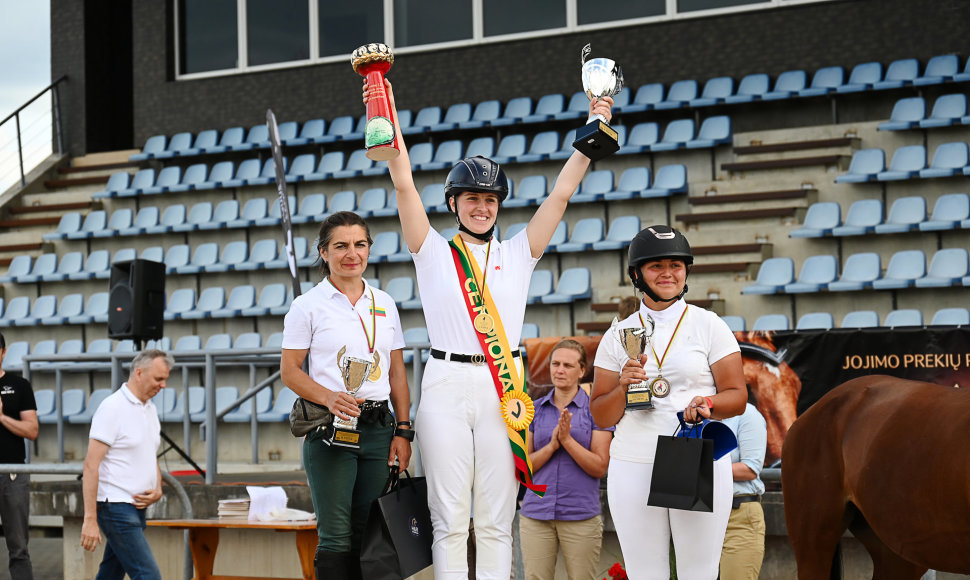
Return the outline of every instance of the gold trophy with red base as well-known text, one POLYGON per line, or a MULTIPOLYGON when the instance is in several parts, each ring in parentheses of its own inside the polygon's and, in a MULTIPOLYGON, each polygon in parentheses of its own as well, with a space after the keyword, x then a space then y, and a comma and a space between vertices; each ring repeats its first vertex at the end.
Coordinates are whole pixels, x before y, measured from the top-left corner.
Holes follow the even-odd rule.
POLYGON ((397 135, 391 114, 390 101, 384 89, 384 76, 392 66, 394 59, 393 53, 387 45, 380 43, 369 43, 358 48, 352 54, 352 66, 357 73, 366 78, 369 86, 376 93, 367 101, 366 114, 367 119, 364 130, 364 138, 367 158, 377 161, 384 161, 396 158, 400 153, 397 141, 397 135))

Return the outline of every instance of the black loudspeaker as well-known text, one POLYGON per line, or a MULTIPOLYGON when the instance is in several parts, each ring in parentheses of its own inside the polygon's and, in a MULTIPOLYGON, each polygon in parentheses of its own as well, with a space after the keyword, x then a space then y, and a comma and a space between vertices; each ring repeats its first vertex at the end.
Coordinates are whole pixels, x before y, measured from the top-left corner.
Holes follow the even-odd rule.
POLYGON ((163 332, 165 301, 165 265, 159 262, 138 259, 113 263, 111 267, 109 289, 108 338, 142 340, 161 339, 163 332))

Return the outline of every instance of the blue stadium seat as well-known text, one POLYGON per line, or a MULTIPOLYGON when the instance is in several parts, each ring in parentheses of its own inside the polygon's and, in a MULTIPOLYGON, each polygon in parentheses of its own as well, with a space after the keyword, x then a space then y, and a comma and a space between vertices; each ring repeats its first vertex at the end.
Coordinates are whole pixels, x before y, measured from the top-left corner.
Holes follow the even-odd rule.
POLYGON ((937 84, 952 80, 955 75, 959 72, 959 61, 957 55, 953 54, 933 56, 928 62, 923 74, 915 78, 912 83, 916 86, 925 86, 937 84))
POLYGON ((709 79, 705 84, 700 96, 689 101, 689 107, 711 106, 724 103, 727 97, 732 96, 734 89, 734 81, 732 77, 726 76, 722 76, 709 79))
POLYGON ((68 317, 67 324, 89 324, 95 322, 107 322, 108 314, 108 300, 109 296, 108 292, 97 292, 89 296, 82 313, 76 316, 68 317))
POLYGON ((350 116, 339 116, 332 120, 326 134, 318 137, 314 142, 325 144, 337 142, 354 131, 356 121, 354 117, 350 116))
POLYGON ((13 326, 35 326, 40 324, 42 319, 52 317, 56 314, 57 308, 57 297, 53 295, 39 295, 33 302, 25 315, 11 321, 13 326))
POLYGON ((130 188, 124 191, 118 193, 118 197, 132 197, 140 195, 155 195, 165 193, 171 191, 173 187, 177 187, 182 179, 182 168, 178 166, 168 166, 161 169, 156 180, 153 173, 145 176, 139 180, 140 171, 135 177, 130 188), (150 176, 152 181, 148 182, 150 176))
POLYGON ((593 249, 597 251, 614 250, 619 250, 624 248, 629 245, 634 236, 640 231, 640 217, 633 215, 624 215, 613 219, 611 223, 604 239, 593 243, 593 249))
POLYGON ((875 226, 874 231, 878 234, 903 233, 917 230, 920 223, 926 219, 926 200, 921 196, 910 196, 896 199, 891 206, 885 222, 875 226))
POLYGON ((436 212, 444 212, 449 211, 446 201, 443 184, 439 182, 427 184, 421 191, 420 197, 427 213, 436 212))
POLYGON ((430 130, 434 126, 442 122, 442 112, 440 106, 429 106, 419 110, 410 126, 406 128, 402 128, 402 133, 406 135, 420 134, 430 130))
POLYGON ((397 205, 397 197, 396 193, 391 193, 386 196, 386 205, 382 208, 373 210, 373 217, 383 217, 396 216, 398 208, 397 205))
POLYGON ((184 266, 189 263, 191 256, 191 250, 187 244, 176 244, 167 248, 164 257, 164 262, 166 266, 166 272, 169 274, 175 274, 178 267, 184 266))
POLYGON ((642 122, 633 126, 626 141, 617 153, 622 155, 625 154, 635 154, 650 150, 658 142, 659 136, 659 128, 656 122, 642 122))
POLYGON ((687 175, 686 166, 682 164, 661 166, 656 172, 652 186, 640 192, 640 198, 647 198, 668 197, 676 193, 687 193, 687 175))
POLYGON ((970 149, 965 141, 941 143, 936 149, 929 167, 920 170, 918 175, 922 178, 932 178, 947 177, 964 174, 964 170, 970 163, 970 149))
POLYGON ((192 140, 192 134, 188 132, 180 132, 173 135, 165 149, 154 154, 154 159, 168 159, 183 155, 191 148, 192 140))
POLYGON ((787 99, 795 96, 806 87, 807 79, 807 73, 803 70, 789 70, 781 73, 776 79, 772 90, 763 94, 761 98, 764 100, 778 100, 787 99))
POLYGON ((853 203, 849 208, 843 225, 832 228, 832 235, 837 237, 848 236, 856 236, 868 234, 874 232, 875 226, 883 222, 883 206, 880 199, 862 199, 853 203))
POLYGON ((509 208, 522 207, 541 204, 547 194, 547 178, 543 175, 531 175, 524 177, 508 198, 504 201, 502 205, 509 208))
POLYGON ((403 307, 403 303, 415 299, 415 286, 414 279, 406 276, 393 278, 389 281, 384 289, 393 299, 399 308, 403 307))
POLYGON ((315 143, 325 135, 326 131, 326 121, 323 119, 312 119, 303 124, 298 135, 294 137, 285 140, 283 144, 289 146, 300 146, 315 143))
POLYGON ((526 137, 522 134, 510 134, 503 137, 499 142, 496 154, 493 158, 496 163, 504 164, 517 162, 519 157, 526 153, 526 137))
POLYGON ((244 271, 251 271, 263 269, 268 262, 275 260, 278 256, 278 246, 276 238, 269 238, 255 241, 252 245, 248 259, 236 266, 235 270, 244 271))
POLYGON ((357 209, 357 213, 365 219, 372 216, 376 211, 380 211, 386 207, 387 199, 387 192, 385 188, 372 188, 364 191, 360 197, 360 202, 357 209))
MULTIPOLYGON (((553 117, 557 120, 587 119, 588 113, 590 100, 584 91, 578 91, 572 94, 564 110, 558 113, 553 117)), ((614 103, 613 111, 617 112, 621 109, 614 103)), ((625 92, 629 93, 629 89, 625 92)))
POLYGON ((889 120, 878 125, 878 130, 891 130, 889 131, 914 129, 920 126, 920 121, 924 120, 926 112, 926 107, 925 100, 921 97, 906 97, 898 100, 895 104, 891 113, 889 120))
POLYGON ((832 314, 828 312, 811 312, 800 316, 795 326, 795 330, 828 330, 834 328, 834 320, 832 314))
MULTIPOLYGON (((311 193, 302 198, 295 211, 291 207, 291 214, 290 218, 292 224, 299 224, 315 222, 323 217, 326 213, 326 197, 324 193, 311 193)), ((254 219, 253 223, 259 222, 269 216, 265 215, 263 217, 254 219)), ((247 206, 257 200, 251 200, 247 202, 247 206)))
MULTIPOLYGON (((86 398, 84 390, 80 389, 65 389, 62 394, 61 401, 61 414, 64 420, 68 421, 70 417, 80 414, 84 409, 86 398)), ((42 415, 38 412, 38 421, 42 424, 53 424, 58 422, 57 404, 55 408, 49 413, 42 415)))
POLYGON ((725 102, 729 104, 744 103, 752 102, 760 99, 763 95, 769 91, 770 84, 770 80, 768 75, 764 73, 753 73, 742 78, 735 93, 725 98, 725 102))
POLYGON ((299 129, 299 124, 291 120, 278 124, 278 130, 277 134, 281 144, 286 143, 297 136, 299 129))
POLYGON ((808 207, 802 226, 789 232, 789 236, 793 238, 804 238, 823 237, 831 234, 833 229, 841 225, 841 206, 836 202, 816 202, 808 207))
POLYGON ((181 288, 173 291, 166 303, 164 314, 164 320, 169 321, 181 319, 182 314, 189 312, 195 308, 196 298, 196 294, 194 288, 181 288))
POLYGON ((135 197, 152 188, 155 183, 156 173, 153 168, 147 168, 139 170, 131 179, 131 182, 126 187, 118 189, 111 189, 113 176, 109 180, 108 188, 100 195, 95 193, 92 198, 107 197, 135 197))
POLYGON ((164 151, 167 143, 167 135, 153 135, 148 138, 140 153, 129 155, 129 161, 142 161, 154 158, 156 154, 164 151))
POLYGON ((559 113, 563 112, 565 107, 565 97, 561 94, 548 94, 540 97, 536 104, 534 111, 530 114, 523 117, 522 121, 525 123, 536 123, 545 122, 551 120, 559 113))
POLYGON ((883 326, 888 327, 915 327, 924 325, 922 314, 919 310, 913 309, 897 309, 889 312, 883 322, 883 326))
POLYGON ((515 125, 519 123, 533 112, 533 101, 531 97, 516 97, 508 101, 505 108, 500 116, 490 121, 488 124, 494 127, 501 126, 515 125))
MULTIPOLYGON (((250 422, 254 414, 254 410, 258 421, 259 414, 269 412, 272 407, 272 387, 264 387, 252 398, 242 403, 237 407, 223 416, 223 421, 230 423, 241 423, 250 422)), ((236 400, 234 399, 230 404, 236 400)))
POLYGON ((78 231, 67 234, 67 239, 85 239, 93 237, 94 233, 104 230, 107 226, 107 218, 105 210, 93 210, 84 219, 82 226, 78 231))
POLYGON ((429 142, 420 142, 409 148, 409 154, 412 170, 417 171, 422 164, 432 162, 434 152, 433 145, 429 142))
POLYGON ((499 117, 501 113, 501 103, 497 100, 487 100, 478 103, 475 107, 471 119, 467 121, 459 123, 459 128, 463 130, 470 129, 481 128, 486 126, 499 117))
POLYGON ((205 287, 200 294, 194 309, 181 314, 180 319, 198 320, 210 317, 212 312, 223 308, 225 304, 226 293, 224 288, 220 286, 205 287))
POLYGON ((966 193, 952 193, 941 195, 936 202, 931 217, 918 225, 920 231, 936 231, 951 230, 960 227, 961 221, 970 218, 970 196, 966 193))
POLYGON ((269 138, 268 127, 264 122, 249 128, 246 138, 242 143, 235 145, 230 148, 233 151, 241 151, 269 147, 269 138))
POLYGON ((847 81, 836 89, 838 93, 849 93, 866 91, 872 89, 874 85, 882 80, 882 64, 879 62, 865 62, 857 65, 853 68, 847 81))
POLYGON ((223 153, 230 151, 232 147, 242 143, 245 137, 245 128, 237 126, 224 130, 218 140, 217 144, 203 148, 203 152, 208 154, 223 153))
POLYGON ((685 144, 688 149, 704 148, 708 148, 723 144, 729 144, 732 140, 732 135, 730 117, 721 115, 707 118, 702 123, 696 137, 685 144))
POLYGON ((110 253, 106 250, 96 250, 88 254, 84 261, 84 264, 81 270, 68 276, 69 280, 105 279, 109 277, 110 263, 110 253))
POLYGON ((744 317, 739 315, 722 315, 720 318, 724 321, 732 332, 742 332, 746 330, 746 321, 744 317))
POLYGON ((567 131, 564 136, 560 148, 555 152, 550 154, 549 158, 553 160, 559 160, 568 159, 575 151, 572 145, 576 138, 576 129, 574 128, 567 131))
POLYGON ((232 337, 227 333, 219 333, 210 336, 205 342, 203 349, 206 350, 227 350, 232 348, 232 337))
MULTIPOLYGON (((268 158, 263 164, 262 169, 258 177, 251 178, 246 181, 246 185, 264 185, 276 182, 276 178, 275 163, 273 158, 268 158)), ((282 157, 284 173, 288 170, 288 157, 282 157)))
POLYGON ((375 264, 383 262, 387 260, 388 256, 398 253, 400 250, 401 239, 398 230, 378 232, 373 239, 374 240, 369 252, 368 263, 375 264))
POLYGON ((945 248, 937 251, 932 258, 926 275, 916 280, 914 285, 918 288, 935 288, 948 287, 961 284, 963 278, 970 273, 970 261, 967 250, 963 248, 945 248))
POLYGON ((243 207, 238 218, 233 220, 226 224, 226 228, 244 228, 254 225, 259 221, 267 218, 269 209, 267 198, 252 198, 247 201, 243 207))
POLYGON ((698 85, 697 81, 692 79, 679 80, 672 83, 665 98, 654 105, 654 109, 659 110, 674 109, 688 106, 689 102, 697 97, 698 85))
POLYGON ((83 270, 84 254, 79 251, 65 253, 59 260, 56 270, 52 273, 46 274, 41 277, 41 281, 47 282, 52 281, 61 281, 68 280, 71 275, 77 274, 83 270))
POLYGON ((970 325, 970 311, 966 308, 955 307, 940 309, 936 311, 929 325, 937 326, 942 325, 963 326, 970 325))
POLYGON ((208 265, 204 266, 203 270, 208 273, 221 272, 226 272, 234 270, 237 265, 246 261, 248 257, 249 245, 247 241, 243 240, 237 240, 226 243, 222 248, 218 260, 208 265))
POLYGON ((545 131, 537 134, 533 139, 529 146, 527 153, 519 156, 518 161, 524 163, 536 162, 548 159, 551 154, 556 152, 559 148, 560 139, 559 134, 555 131, 545 131))
POLYGON ((117 249, 112 258, 112 263, 117 263, 119 262, 133 260, 137 258, 137 253, 135 249, 131 247, 117 249))
POLYGON ((838 271, 836 256, 824 254, 809 256, 803 263, 796 280, 783 286, 785 293, 816 293, 825 290, 828 284, 836 280, 838 271))
POLYGON ((844 79, 844 69, 840 66, 831 66, 818 69, 813 76, 811 84, 807 87, 798 91, 799 96, 806 97, 827 95, 836 91, 838 87, 842 86, 844 79))
POLYGON ((187 393, 184 391, 171 391, 178 394, 174 409, 160 417, 160 421, 167 422, 180 423, 184 421, 187 415, 190 421, 198 422, 204 419, 204 415, 206 407, 205 392, 205 388, 201 386, 190 386, 187 393))
POLYGON ((693 139, 695 127, 693 119, 680 119, 668 123, 665 128, 663 136, 660 141, 651 146, 651 151, 670 151, 686 147, 687 142, 693 139))
POLYGON ((144 233, 150 228, 158 225, 159 219, 159 211, 157 206, 147 206, 141 208, 135 216, 130 226, 117 231, 118 236, 131 236, 144 233))
POLYGON ((608 201, 632 199, 640 196, 641 192, 647 189, 650 184, 650 171, 648 167, 644 166, 626 168, 621 175, 614 189, 604 194, 604 199, 608 201))
POLYGON ((183 223, 174 225, 171 231, 176 232, 190 232, 200 229, 200 225, 211 221, 213 214, 213 207, 211 202, 203 201, 195 204, 190 208, 187 218, 183 223))
POLYGON ((83 411, 72 415, 67 420, 73 424, 89 424, 95 412, 102 402, 113 392, 111 388, 100 388, 93 391, 88 398, 83 411))
POLYGON ((786 285, 794 282, 794 263, 792 259, 787 257, 775 257, 764 260, 760 266, 757 278, 754 284, 742 288, 742 294, 774 294, 783 291, 786 285))
MULTIPOLYGON (((366 114, 361 114, 356 120, 354 130, 341 136, 341 141, 359 141, 363 140, 364 134, 364 130, 366 126, 367 120, 366 114)), ((410 125, 406 126, 402 125, 402 130, 407 129, 410 125)))
POLYGON ((963 71, 958 73, 951 79, 955 82, 963 82, 970 81, 970 59, 968 59, 965 64, 963 71))
POLYGON ((282 307, 287 301, 287 292, 286 285, 279 283, 273 283, 264 286, 260 293, 256 304, 252 307, 243 309, 241 315, 248 317, 264 316, 270 314, 272 309, 282 307))
POLYGON ((61 216, 56 231, 43 234, 42 239, 45 241, 55 241, 61 239, 66 239, 68 235, 79 231, 82 224, 82 217, 80 213, 76 212, 70 212, 61 216))
POLYGON ((913 80, 919 76, 919 62, 914 58, 908 58, 892 61, 887 68, 884 80, 874 83, 873 88, 878 90, 898 88, 912 84, 913 80))
POLYGON ((349 179, 363 175, 365 171, 374 168, 374 161, 366 156, 367 149, 356 149, 350 155, 344 168, 333 172, 331 177, 335 179, 349 179))
POLYGON ((305 180, 307 176, 315 172, 317 161, 316 155, 311 153, 305 153, 296 156, 293 161, 286 176, 286 181, 292 183, 305 180))
POLYGON ((8 267, 6 274, 0 277, 0 284, 4 284, 14 282, 18 282, 21 277, 29 275, 32 268, 32 257, 28 255, 22 254, 13 257, 8 267))
POLYGON ((540 303, 543 297, 550 294, 554 291, 554 286, 555 280, 552 272, 548 270, 537 270, 533 270, 527 295, 527 303, 530 304, 540 303))
POLYGON ((598 201, 602 199, 606 194, 614 189, 614 172, 610 169, 598 169, 590 172, 583 178, 577 191, 571 198, 571 203, 581 203, 598 201))
POLYGON ((173 414, 177 403, 177 393, 173 388, 169 387, 160 390, 153 398, 152 400, 156 407, 158 417, 161 422, 170 422, 169 416, 173 414))
POLYGON ((250 180, 258 178, 261 167, 261 161, 257 158, 246 159, 240 162, 233 178, 225 181, 221 186, 227 188, 234 188, 241 187, 247 184, 250 180))
POLYGON ((214 209, 210 220, 206 222, 197 224, 197 229, 205 231, 210 230, 223 230, 229 227, 229 224, 239 219, 239 204, 238 200, 232 199, 220 201, 214 209))
POLYGON ((459 139, 442 141, 435 150, 434 155, 431 161, 420 165, 419 170, 436 170, 449 169, 456 163, 462 159, 463 144, 459 139))
POLYGON ((790 322, 788 316, 784 314, 765 314, 758 317, 752 326, 752 331, 785 331, 790 330, 790 322))
POLYGON ((604 224, 602 218, 584 218, 577 221, 573 228, 569 241, 556 246, 556 251, 565 253, 586 251, 592 248, 594 243, 603 241, 604 237, 604 224))
POLYGON ((309 221, 314 222, 321 219, 327 215, 331 215, 343 211, 355 211, 357 206, 357 199, 356 192, 351 190, 344 190, 331 194, 328 210, 325 214, 319 214, 309 221))
POLYGON ((17 283, 33 283, 41 281, 44 276, 54 273, 56 270, 58 259, 57 255, 53 253, 43 253, 34 260, 33 266, 28 274, 22 274, 17 277, 17 283))
POLYGON ((205 153, 213 153, 218 146, 219 134, 217 130, 213 129, 208 129, 199 132, 192 144, 191 148, 184 151, 183 155, 197 155, 205 153))
MULTIPOLYGON (((547 251, 554 251, 555 247, 564 242, 568 239, 568 229, 565 221, 561 220, 557 226, 547 246, 547 251)), ((509 239, 514 235, 510 232, 509 239)), ((527 223, 522 228, 524 229, 527 227, 527 223)))
POLYGON ((836 177, 835 181, 838 183, 860 183, 874 180, 879 174, 885 170, 885 153, 882 149, 876 148, 857 150, 853 155, 848 169, 846 173, 836 177))
POLYGON ((495 140, 493 136, 476 137, 470 142, 466 151, 466 157, 473 157, 479 155, 490 158, 494 156, 495 148, 495 140))
POLYGON ((470 103, 464 102, 454 104, 448 107, 441 121, 431 126, 430 129, 432 132, 453 131, 458 129, 460 123, 467 122, 471 120, 473 109, 470 103))
POLYGON ((256 291, 254 286, 248 284, 233 287, 223 307, 210 311, 210 317, 215 318, 231 318, 240 316, 245 309, 253 308, 256 304, 256 291))
POLYGON ((169 205, 162 214, 156 225, 146 227, 143 233, 150 234, 157 234, 171 232, 174 227, 185 222, 186 216, 186 208, 182 203, 169 205))
MULTIPOLYGON (((404 329, 403 334, 406 346, 403 352, 404 363, 409 364, 413 361, 414 353, 412 346, 417 345, 425 345, 430 344, 430 339, 428 333, 427 328, 423 327, 413 327, 404 329)), ((427 362, 430 352, 426 349, 421 349, 421 356, 422 363, 427 362)))
POLYGON ((294 392, 287 387, 282 387, 276 396, 272 407, 269 411, 257 414, 257 420, 260 422, 284 422, 288 420, 293 405, 298 397, 294 392))
POLYGON ((554 292, 541 297, 541 304, 568 304, 577 300, 588 299, 592 297, 591 276, 589 269, 584 267, 575 267, 564 270, 560 276, 554 292))
MULTIPOLYGON (((273 202, 265 218, 258 219, 254 223, 255 226, 275 226, 281 224, 281 214, 282 212, 279 199, 278 197, 273 197, 273 202)), ((289 195, 287 198, 288 207, 293 208, 297 207, 295 196, 289 195)))
POLYGON ((899 289, 912 287, 917 279, 924 277, 926 273, 926 259, 924 253, 920 250, 903 250, 893 254, 883 276, 873 282, 873 288, 878 290, 889 289, 899 289))
POLYGON ((627 105, 623 109, 625 113, 638 113, 653 109, 656 105, 664 100, 665 86, 661 83, 651 83, 640 86, 637 90, 634 99, 627 105))
POLYGON ((239 349, 257 349, 262 347, 262 336, 256 332, 248 332, 237 335, 233 341, 234 348, 239 349))
POLYGON ((924 129, 945 127, 960 124, 961 120, 967 113, 967 99, 965 94, 959 93, 939 96, 936 100, 929 116, 919 121, 919 127, 924 129))

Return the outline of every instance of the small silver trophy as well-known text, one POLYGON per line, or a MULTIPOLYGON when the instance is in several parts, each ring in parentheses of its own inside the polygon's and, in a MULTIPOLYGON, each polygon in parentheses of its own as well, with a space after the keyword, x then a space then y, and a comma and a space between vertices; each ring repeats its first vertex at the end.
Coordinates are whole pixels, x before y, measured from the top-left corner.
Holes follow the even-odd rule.
MULTIPOLYGON (((372 367, 376 364, 375 361, 360 358, 344 356, 347 346, 343 346, 338 353, 337 361, 345 387, 350 395, 356 398, 356 394, 371 374, 372 367)), ((329 442, 335 446, 357 449, 359 446, 360 432, 357 428, 358 418, 353 416, 348 420, 344 420, 334 415, 333 432, 329 442)))
MULTIPOLYGON (((648 315, 646 319, 646 327, 618 328, 618 320, 614 318, 611 329, 616 335, 624 351, 630 359, 639 362, 641 356, 645 351, 653 332, 655 324, 654 320, 648 315)), ((652 396, 650 386, 646 380, 639 383, 629 385, 626 395, 626 409, 633 410, 653 409, 652 396)))
MULTIPOLYGON (((622 91, 623 84, 622 69, 612 59, 602 58, 587 59, 591 51, 591 45, 587 44, 582 50, 581 59, 583 88, 591 101, 608 96, 612 97, 622 91)), ((618 133, 610 127, 602 115, 591 115, 588 124, 578 130, 573 146, 591 160, 597 161, 619 150, 618 133)))

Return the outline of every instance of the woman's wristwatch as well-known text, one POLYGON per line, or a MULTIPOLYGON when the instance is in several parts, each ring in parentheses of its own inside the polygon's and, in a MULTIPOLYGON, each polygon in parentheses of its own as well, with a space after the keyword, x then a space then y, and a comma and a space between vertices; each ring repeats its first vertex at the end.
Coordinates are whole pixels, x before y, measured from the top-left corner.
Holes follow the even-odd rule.
POLYGON ((410 442, 414 440, 415 434, 412 428, 412 421, 397 421, 394 436, 401 437, 405 439, 410 442), (403 429, 404 426, 408 427, 407 429, 403 429))

